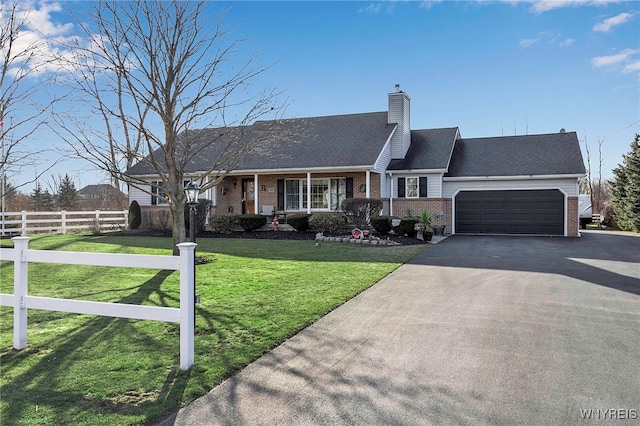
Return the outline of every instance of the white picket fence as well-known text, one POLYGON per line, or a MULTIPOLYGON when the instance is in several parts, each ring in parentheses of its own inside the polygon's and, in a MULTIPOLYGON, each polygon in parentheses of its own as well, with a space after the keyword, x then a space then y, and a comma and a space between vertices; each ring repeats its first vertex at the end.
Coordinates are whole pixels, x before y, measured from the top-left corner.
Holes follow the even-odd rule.
POLYGON ((106 211, 96 210, 92 211, 27 212, 29 211, 0 213, 0 235, 13 235, 18 234, 25 236, 29 233, 57 231, 64 234, 68 231, 75 230, 89 230, 97 232, 107 229, 112 229, 125 228, 128 223, 128 211, 106 211))
POLYGON ((195 302, 194 287, 195 273, 194 264, 196 243, 181 243, 177 245, 180 251, 180 256, 137 255, 131 254, 93 253, 36 250, 28 249, 29 237, 13 237, 14 249, 0 248, 0 261, 12 261, 14 265, 14 294, 0 294, 0 306, 8 306, 14 308, 13 329, 13 344, 15 349, 24 349, 27 345, 27 309, 35 309, 114 317, 171 322, 180 324, 180 369, 187 370, 194 364, 194 338, 195 302), (178 270, 180 275, 180 308, 146 306, 30 296, 28 294, 28 265, 30 263, 52 263, 70 265, 82 265, 178 270))

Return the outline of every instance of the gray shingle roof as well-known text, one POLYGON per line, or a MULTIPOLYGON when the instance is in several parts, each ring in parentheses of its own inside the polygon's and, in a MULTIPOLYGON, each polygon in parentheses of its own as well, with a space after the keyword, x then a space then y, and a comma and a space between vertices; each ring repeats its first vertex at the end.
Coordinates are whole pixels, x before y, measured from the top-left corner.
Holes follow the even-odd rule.
MULTIPOLYGON (((264 138, 269 134, 269 142, 265 142, 260 149, 245 156, 235 170, 274 170, 327 168, 332 167, 373 166, 396 124, 387 124, 387 112, 374 112, 357 114, 291 119, 275 121, 261 121, 245 128, 205 129, 189 131, 190 136, 203 148, 188 164, 185 169, 187 173, 208 170, 213 162, 228 143, 241 143, 258 137, 264 138), (243 134, 241 139, 234 142, 230 138, 236 137, 241 130, 243 134)), ((128 170, 127 174, 140 175, 153 173, 152 168, 143 160, 128 170)), ((163 156, 158 149, 153 155, 159 160, 163 156)))
POLYGON ((448 172, 445 176, 450 177, 496 176, 525 176, 536 175, 585 174, 585 169, 579 143, 575 132, 519 136, 464 139, 460 139, 456 142, 448 172))
POLYGON ((438 129, 415 130, 411 131, 411 145, 404 160, 392 160, 388 168, 390 170, 422 170, 447 169, 458 132, 458 128, 444 128, 438 129))

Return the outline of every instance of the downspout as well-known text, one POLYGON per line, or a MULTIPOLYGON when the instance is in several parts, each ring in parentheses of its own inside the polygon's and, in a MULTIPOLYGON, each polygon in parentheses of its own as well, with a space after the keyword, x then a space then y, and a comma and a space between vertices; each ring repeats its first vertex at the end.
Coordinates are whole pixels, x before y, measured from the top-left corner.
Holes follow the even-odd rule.
POLYGON ((388 172, 389 180, 389 186, 390 184, 389 191, 389 206, 390 210, 389 212, 389 216, 393 216, 393 176, 392 172, 388 172))
POLYGON ((311 215, 311 173, 307 171, 307 214, 311 215))

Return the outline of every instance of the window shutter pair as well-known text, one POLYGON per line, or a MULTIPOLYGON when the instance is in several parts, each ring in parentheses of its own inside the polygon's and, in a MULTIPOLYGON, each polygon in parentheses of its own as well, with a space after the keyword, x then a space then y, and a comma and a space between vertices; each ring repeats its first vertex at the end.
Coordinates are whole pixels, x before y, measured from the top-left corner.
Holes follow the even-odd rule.
MULTIPOLYGON (((400 176, 397 181, 398 181, 397 196, 398 198, 402 198, 406 197, 406 178, 400 176)), ((419 197, 423 198, 427 198, 427 177, 423 176, 424 177, 419 177, 419 197)))

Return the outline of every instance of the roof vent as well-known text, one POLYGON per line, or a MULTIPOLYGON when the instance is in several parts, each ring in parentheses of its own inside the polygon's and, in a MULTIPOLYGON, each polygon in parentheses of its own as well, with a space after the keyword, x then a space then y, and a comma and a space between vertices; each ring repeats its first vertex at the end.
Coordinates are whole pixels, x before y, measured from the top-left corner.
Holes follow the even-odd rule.
POLYGON ((397 93, 401 92, 400 88, 400 84, 395 84, 395 90, 397 93))
POLYGON ((563 134, 567 132, 566 131, 565 128, 561 128, 559 132, 559 133, 563 134))

